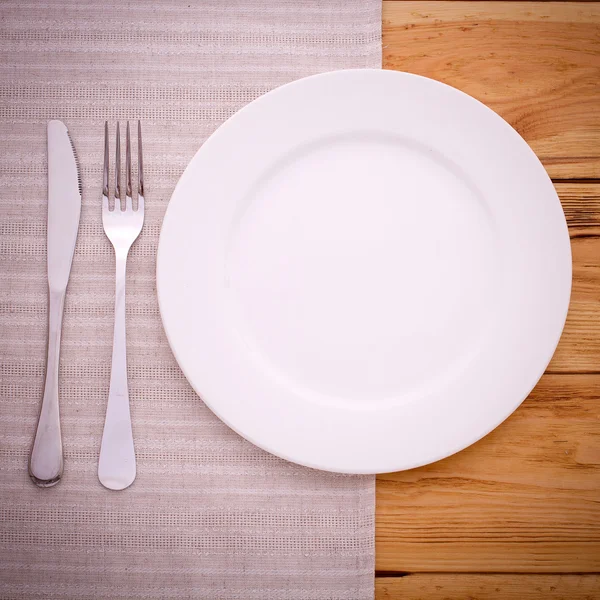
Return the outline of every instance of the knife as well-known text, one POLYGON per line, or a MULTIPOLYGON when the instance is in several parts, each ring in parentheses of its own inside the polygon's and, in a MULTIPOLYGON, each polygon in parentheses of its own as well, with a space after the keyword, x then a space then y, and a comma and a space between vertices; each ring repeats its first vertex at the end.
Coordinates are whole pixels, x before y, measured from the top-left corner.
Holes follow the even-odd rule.
POLYGON ((67 128, 61 121, 53 120, 48 123, 48 211, 47 234, 47 259, 49 294, 47 363, 42 403, 36 432, 29 460, 29 474, 34 483, 41 487, 48 487, 60 482, 63 470, 62 440, 60 427, 58 385, 60 341, 65 297, 79 225, 81 206, 81 181, 74 149, 67 128))

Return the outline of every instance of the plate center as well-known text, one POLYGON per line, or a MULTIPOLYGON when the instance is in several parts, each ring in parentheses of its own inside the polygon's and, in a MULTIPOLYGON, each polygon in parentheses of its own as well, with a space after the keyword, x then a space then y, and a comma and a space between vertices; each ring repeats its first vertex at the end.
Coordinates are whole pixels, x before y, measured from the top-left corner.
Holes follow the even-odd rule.
POLYGON ((230 232, 226 277, 232 322, 255 359, 287 386, 318 401, 368 407, 407 401, 457 375, 477 352, 491 312, 496 276, 495 234, 491 214, 481 195, 452 161, 413 142, 381 134, 356 134, 326 140, 298 150, 266 172, 239 206, 239 214, 230 232))

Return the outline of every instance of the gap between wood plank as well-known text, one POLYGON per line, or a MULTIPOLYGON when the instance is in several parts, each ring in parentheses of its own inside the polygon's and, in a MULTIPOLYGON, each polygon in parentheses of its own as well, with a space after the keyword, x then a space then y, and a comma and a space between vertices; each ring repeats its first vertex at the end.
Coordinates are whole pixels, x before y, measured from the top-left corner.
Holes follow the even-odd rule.
POLYGON ((550 375, 555 375, 563 376, 567 375, 572 376, 591 375, 595 376, 600 375, 600 371, 562 371, 548 370, 543 374, 550 375))
MULTIPOLYGON (((600 179, 596 178, 551 178, 551 181, 555 184, 600 184, 600 179)), ((455 1, 453 0, 447 0, 450 1, 455 1)))

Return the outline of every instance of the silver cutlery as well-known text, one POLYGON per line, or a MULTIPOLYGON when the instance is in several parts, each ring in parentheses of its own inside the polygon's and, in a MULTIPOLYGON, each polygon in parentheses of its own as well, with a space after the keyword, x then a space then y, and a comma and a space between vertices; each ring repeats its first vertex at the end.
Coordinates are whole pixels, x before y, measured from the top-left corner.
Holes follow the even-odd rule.
POLYGON ((118 122, 116 132, 116 145, 114 205, 113 211, 109 207, 109 158, 108 123, 105 123, 104 161, 102 199, 102 216, 105 233, 113 245, 116 261, 115 315, 110 387, 98 466, 98 477, 103 486, 113 490, 121 490, 131 485, 136 475, 136 464, 130 412, 127 373, 126 348, 125 303, 126 266, 129 249, 138 236, 143 226, 144 214, 144 193, 141 125, 138 120, 138 194, 137 209, 133 209, 131 166, 131 147, 129 122, 126 129, 126 171, 125 204, 123 209, 122 200, 120 151, 120 131, 118 122))
POLYGON ((63 472, 63 457, 59 410, 58 380, 59 376, 59 359, 64 303, 78 231, 81 208, 81 184, 75 152, 67 128, 61 121, 53 120, 48 123, 48 210, 47 233, 47 262, 49 293, 48 318, 48 338, 47 361, 42 403, 35 436, 29 460, 29 474, 34 483, 41 487, 49 487, 59 482, 63 472))

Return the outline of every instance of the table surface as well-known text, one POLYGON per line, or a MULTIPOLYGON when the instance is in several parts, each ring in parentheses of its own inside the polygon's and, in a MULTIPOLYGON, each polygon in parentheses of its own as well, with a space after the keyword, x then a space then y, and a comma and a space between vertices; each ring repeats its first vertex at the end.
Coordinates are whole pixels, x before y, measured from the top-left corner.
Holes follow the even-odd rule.
POLYGON ((573 288, 569 316, 559 347, 545 375, 523 405, 493 433, 463 452, 427 467, 377 477, 376 599, 558 599, 600 598, 600 2, 465 2, 452 0, 427 2, 383 1, 383 66, 436 78, 476 97, 498 112, 521 134, 539 156, 555 184, 569 224, 573 255, 573 288))

